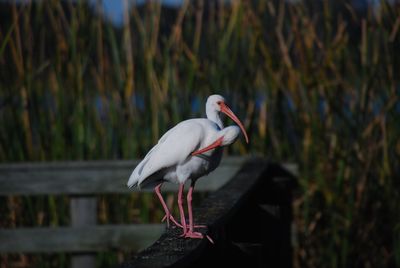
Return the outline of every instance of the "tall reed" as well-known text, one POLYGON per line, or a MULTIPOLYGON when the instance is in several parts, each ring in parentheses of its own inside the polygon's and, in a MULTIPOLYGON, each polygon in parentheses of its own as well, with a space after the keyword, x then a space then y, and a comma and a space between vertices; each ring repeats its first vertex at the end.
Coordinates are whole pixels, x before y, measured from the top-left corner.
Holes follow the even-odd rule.
MULTIPOLYGON (((97 15, 104 13, 100 4, 95 9, 80 1, 42 1, 8 5, 3 2, 0 31, 0 161, 42 161, 72 159, 128 159, 141 157, 163 132, 181 120, 204 114, 203 102, 210 93, 225 95, 233 108, 244 121, 250 134, 251 144, 246 146, 239 142, 228 149, 231 154, 262 153, 277 161, 293 161, 300 164, 299 188, 294 204, 294 267, 353 267, 357 266, 386 267, 400 266, 400 201, 398 183, 400 151, 399 52, 400 5, 381 1, 377 8, 356 9, 347 1, 231 1, 187 1, 177 10, 162 8, 159 3, 152 1, 143 6, 127 8, 129 1, 125 0, 124 23, 120 28, 97 15)), ((63 202, 51 197, 37 200, 10 198, 2 205, 9 218, 1 221, 2 225, 42 224, 39 215, 52 224, 63 224, 69 220, 62 218, 63 202), (26 206, 30 209, 28 215, 22 216, 26 206)), ((105 221, 116 221, 106 209, 107 204, 119 203, 118 199, 105 197, 103 214, 98 216, 105 221)), ((140 214, 138 207, 122 218, 130 222, 140 214)), ((137 197, 130 197, 119 205, 138 203, 137 197)), ((147 209, 152 210, 151 202, 143 200, 147 209)))

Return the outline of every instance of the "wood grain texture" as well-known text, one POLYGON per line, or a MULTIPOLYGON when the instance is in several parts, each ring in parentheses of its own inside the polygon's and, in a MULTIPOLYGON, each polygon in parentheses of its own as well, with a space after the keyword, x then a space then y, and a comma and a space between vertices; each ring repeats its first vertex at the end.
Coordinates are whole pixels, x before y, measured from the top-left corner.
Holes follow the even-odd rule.
MULTIPOLYGON (((75 196, 70 199, 70 205, 71 227, 89 227, 97 225, 97 201, 96 197, 75 196)), ((86 253, 82 253, 72 254, 71 259, 71 263, 70 268, 96 268, 96 253, 84 252, 86 253)))
MULTIPOLYGON (((72 162, 42 163, 0 164, 0 196, 19 195, 64 194, 85 195, 107 193, 127 193, 140 190, 134 189, 129 189, 125 184, 138 161, 89 161, 87 162, 72 162)), ((196 191, 214 191, 223 185, 237 172, 241 165, 246 159, 242 157, 229 157, 222 160, 220 167, 210 174, 197 182, 196 191)), ((167 182, 163 187, 163 191, 177 191, 178 186, 167 182)), ((153 191, 151 189, 139 191, 153 191)))
POLYGON ((77 253, 86 252, 108 251, 118 249, 137 251, 145 248, 153 243, 165 231, 165 224, 141 224, 139 225, 109 225, 76 227, 32 228, 4 229, 0 229, 0 252, 5 253, 25 252, 26 253, 36 253, 73 252, 77 253))

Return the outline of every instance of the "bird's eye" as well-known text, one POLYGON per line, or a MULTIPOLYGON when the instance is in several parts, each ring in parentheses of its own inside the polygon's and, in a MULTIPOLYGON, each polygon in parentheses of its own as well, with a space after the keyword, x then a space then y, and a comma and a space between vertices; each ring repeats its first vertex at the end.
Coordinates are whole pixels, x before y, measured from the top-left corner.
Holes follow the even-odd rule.
POLYGON ((218 101, 217 104, 220 105, 223 103, 220 101, 218 101))

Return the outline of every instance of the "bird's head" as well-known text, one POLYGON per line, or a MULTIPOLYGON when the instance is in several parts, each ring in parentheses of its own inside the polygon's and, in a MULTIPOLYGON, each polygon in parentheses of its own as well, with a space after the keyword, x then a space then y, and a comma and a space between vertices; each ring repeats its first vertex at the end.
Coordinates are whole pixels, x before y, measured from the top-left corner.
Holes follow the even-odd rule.
POLYGON ((218 112, 222 112, 221 105, 221 104, 225 103, 225 98, 220 95, 215 94, 208 97, 206 105, 207 106, 218 112))
POLYGON ((208 97, 206 105, 206 109, 209 110, 213 110, 217 112, 222 113, 226 115, 230 118, 239 126, 243 133, 246 141, 248 144, 249 140, 247 134, 243 125, 241 122, 228 106, 227 106, 225 102, 225 98, 220 95, 215 94, 208 97))

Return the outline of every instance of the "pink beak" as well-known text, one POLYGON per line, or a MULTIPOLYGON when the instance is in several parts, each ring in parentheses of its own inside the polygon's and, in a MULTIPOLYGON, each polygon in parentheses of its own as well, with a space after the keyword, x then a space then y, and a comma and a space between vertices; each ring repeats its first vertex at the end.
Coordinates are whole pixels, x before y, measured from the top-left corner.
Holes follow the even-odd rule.
POLYGON ((246 143, 249 143, 249 140, 247 134, 243 125, 241 122, 228 106, 224 103, 223 102, 220 104, 221 110, 221 112, 225 113, 228 117, 229 117, 239 126, 245 137, 246 143))
MULTIPOLYGON (((221 108, 221 112, 225 113, 228 116, 239 126, 243 133, 245 137, 245 139, 247 143, 249 142, 247 134, 243 125, 240 121, 227 105, 225 103, 221 102, 220 106, 221 108)), ((223 139, 223 137, 218 138, 215 142, 204 148, 199 150, 192 153, 193 156, 204 153, 217 147, 221 146, 223 139)))

